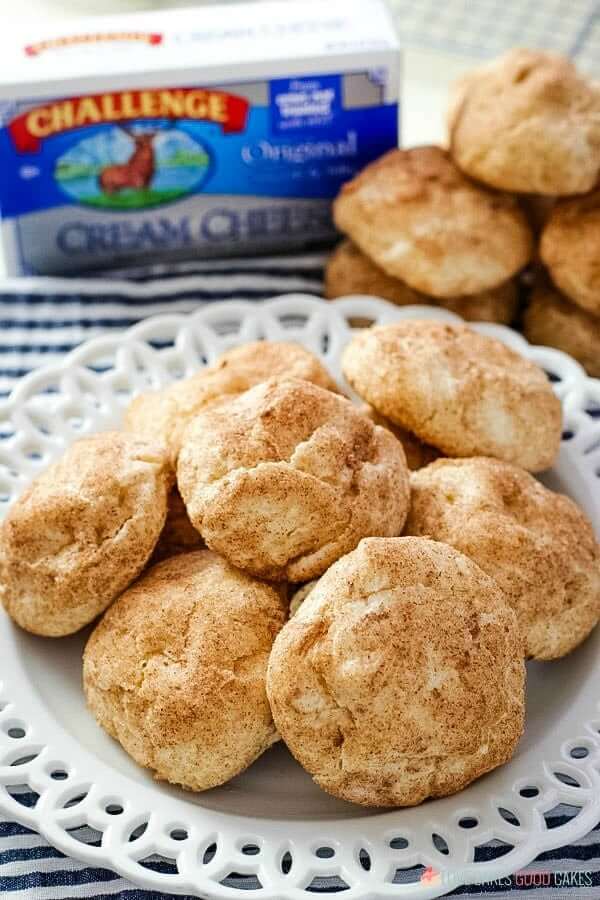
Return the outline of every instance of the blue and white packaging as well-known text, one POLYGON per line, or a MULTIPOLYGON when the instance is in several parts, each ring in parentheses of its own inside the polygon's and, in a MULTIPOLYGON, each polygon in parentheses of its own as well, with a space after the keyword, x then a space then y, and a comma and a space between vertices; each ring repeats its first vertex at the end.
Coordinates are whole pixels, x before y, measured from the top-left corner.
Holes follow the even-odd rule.
POLYGON ((11 274, 65 274, 150 261, 287 250, 321 244, 334 238, 330 202, 344 182, 399 141, 400 54, 396 36, 383 0, 289 0, 70 21, 14 34, 4 48, 0 93, 0 191, 1 227, 7 267, 11 274))

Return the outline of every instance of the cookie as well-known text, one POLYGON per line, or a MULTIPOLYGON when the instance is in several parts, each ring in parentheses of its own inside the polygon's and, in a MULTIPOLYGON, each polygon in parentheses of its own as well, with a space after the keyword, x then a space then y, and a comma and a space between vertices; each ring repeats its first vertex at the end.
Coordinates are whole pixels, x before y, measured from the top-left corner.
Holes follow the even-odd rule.
POLYGON ((384 416, 450 456, 493 456, 519 465, 531 471, 540 471, 552 466, 559 449, 562 427, 561 407, 546 375, 540 368, 499 341, 478 333, 467 326, 424 320, 406 320, 396 323, 370 328, 354 336, 344 352, 341 362, 344 374, 359 396, 384 416))
POLYGON ((152 568, 111 607, 91 635, 84 653, 83 680, 87 704, 99 723, 138 764, 151 770, 157 778, 198 792, 225 783, 246 768, 277 739, 265 690, 266 667, 273 641, 288 612, 279 590, 239 572, 210 551, 202 550, 173 557, 152 568))
POLYGON ((515 612, 524 637, 527 656, 541 660, 555 659, 568 653, 587 637, 600 618, 600 550, 591 525, 579 507, 568 497, 550 491, 528 473, 514 466, 490 458, 475 458, 462 460, 439 460, 411 477, 412 503, 405 534, 430 537, 448 544, 466 555, 497 582, 515 612))
POLYGON ((560 55, 535 50, 513 49, 498 59, 475 70, 459 82, 451 99, 448 118, 450 151, 456 163, 471 177, 500 190, 556 196, 584 193, 592 189, 600 174, 600 89, 597 85, 579 76, 573 64, 560 55))
POLYGON ((189 518, 185 505, 177 488, 175 486, 170 493, 168 499, 166 520, 151 559, 151 564, 156 563, 179 553, 198 549, 203 546, 202 538, 193 526, 189 518))
POLYGON ((165 522, 168 494, 172 481, 164 447, 115 431, 83 439, 71 446, 60 460, 38 476, 11 507, 0 531, 0 598, 7 612, 22 628, 35 634, 56 637, 74 633, 95 619, 142 571, 153 551, 165 522))
POLYGON ((556 204, 543 230, 540 245, 540 257, 547 267, 554 283, 571 301, 590 313, 600 316, 600 189, 586 196, 562 201, 556 204))
POLYGON ((447 545, 420 538, 366 539, 328 570, 276 638, 268 665, 267 690, 276 726, 293 755, 321 787, 338 798, 367 806, 413 806, 428 798, 450 795, 510 758, 522 733, 524 714, 524 666, 521 640, 515 617, 495 582, 468 558, 447 545))
POLYGON ((325 297, 332 299, 354 294, 364 294, 383 298, 399 306, 414 305, 434 305, 451 311, 468 321, 489 321, 507 325, 513 321, 518 307, 518 290, 514 278, 495 288, 468 296, 443 299, 429 297, 414 290, 401 280, 390 276, 377 266, 352 242, 347 240, 340 243, 328 259, 325 275, 325 297))
POLYGON ((360 411, 371 419, 375 424, 387 429, 399 440, 403 448, 409 470, 415 470, 423 467, 441 456, 441 452, 434 447, 423 442, 415 435, 406 429, 394 423, 380 414, 374 407, 366 403, 359 406, 360 411))
POLYGON ((390 432, 373 424, 347 399, 303 380, 272 378, 237 398, 212 405, 195 417, 185 432, 177 466, 177 481, 191 521, 209 546, 241 569, 263 578, 299 582, 314 579, 367 535, 399 535, 408 508, 408 472, 402 447, 390 432))
POLYGON ((170 449, 171 459, 175 462, 185 427, 192 418, 207 405, 226 396, 235 396, 273 376, 288 374, 314 383, 328 390, 339 391, 336 383, 315 355, 300 345, 292 342, 258 341, 241 345, 223 353, 213 365, 160 391, 148 392, 133 399, 125 414, 124 427, 127 431, 165 443, 170 449))
POLYGON ((545 345, 559 349, 568 354, 581 364, 591 377, 600 378, 600 318, 569 302, 554 287, 540 282, 535 288, 524 316, 523 331, 526 337, 531 343, 545 345))
POLYGON ((348 295, 361 294, 380 297, 400 306, 428 304, 428 297, 410 287, 406 282, 388 275, 384 270, 379 267, 351 240, 345 239, 340 242, 331 253, 326 263, 324 297, 331 300, 348 295))
POLYGON ((334 204, 334 215, 337 226, 386 274, 429 296, 443 299, 475 294, 499 287, 519 271, 532 258, 533 238, 525 215, 514 198, 492 192, 474 183, 459 170, 445 151, 437 147, 418 147, 410 150, 393 150, 365 168, 359 175, 344 185, 334 204))

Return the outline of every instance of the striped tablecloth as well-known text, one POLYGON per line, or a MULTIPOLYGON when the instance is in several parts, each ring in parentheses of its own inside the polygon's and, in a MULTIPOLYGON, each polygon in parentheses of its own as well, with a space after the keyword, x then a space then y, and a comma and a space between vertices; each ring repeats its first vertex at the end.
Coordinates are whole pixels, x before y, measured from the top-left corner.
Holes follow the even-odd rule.
MULTIPOLYGON (((55 361, 79 343, 95 335, 122 329, 145 317, 159 313, 192 311, 202 302, 226 299, 261 299, 292 291, 302 291, 318 294, 322 286, 323 255, 307 254, 299 256, 184 264, 175 269, 132 272, 132 282, 111 279, 87 280, 30 279, 0 283, 0 394, 6 395, 18 378, 36 366, 55 361)), ((172 896, 141 891, 111 871, 87 867, 62 855, 36 834, 16 823, 0 821, 0 895, 21 900, 74 900, 80 898, 135 900, 172 896)), ((451 896, 495 897, 594 900, 600 899, 600 829, 596 829, 578 844, 542 855, 534 864, 508 881, 461 888, 451 896)), ((21 798, 26 805, 29 798, 25 793, 21 798)), ((323 881, 323 892, 331 885, 323 881)))

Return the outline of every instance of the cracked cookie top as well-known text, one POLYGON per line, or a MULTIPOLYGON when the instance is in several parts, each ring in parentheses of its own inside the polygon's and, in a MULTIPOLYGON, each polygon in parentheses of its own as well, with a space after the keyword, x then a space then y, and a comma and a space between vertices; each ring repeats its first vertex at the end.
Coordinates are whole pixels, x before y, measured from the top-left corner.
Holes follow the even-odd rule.
POLYGON ((561 406, 546 375, 539 367, 499 341, 478 333, 466 326, 422 320, 406 320, 368 329, 355 336, 344 351, 342 362, 344 374, 356 392, 382 415, 410 431, 448 456, 491 456, 517 464, 531 471, 539 471, 552 466, 559 450, 562 424, 561 406))
POLYGON ((514 198, 494 192, 470 180, 454 163, 446 151, 434 145, 403 150, 392 150, 368 166, 343 186, 334 204, 334 216, 337 226, 387 275, 400 279, 415 290, 436 298, 453 298, 485 291, 500 286, 518 272, 530 259, 533 248, 533 238, 525 215, 514 198))
POLYGON ((460 460, 440 460, 413 474, 411 508, 405 528, 405 534, 427 536, 451 545, 471 558, 498 583, 517 616, 525 641, 527 656, 538 659, 555 659, 571 651, 590 633, 600 618, 600 550, 591 524, 571 498, 549 490, 532 476, 517 467, 493 459, 475 458, 460 460))
POLYGON ((194 416, 209 404, 227 396, 236 396, 268 378, 285 374, 312 382, 328 390, 339 391, 336 383, 316 356, 300 345, 292 342, 258 341, 241 345, 222 354, 214 364, 162 390, 144 393, 134 399, 125 413, 124 426, 127 431, 160 441, 169 447, 173 461, 176 459, 185 427, 194 416))
POLYGON ((234 399, 209 406, 192 421, 185 432, 177 468, 178 484, 191 520, 209 547, 225 556, 233 564, 258 576, 276 580, 305 581, 318 576, 343 554, 354 548, 363 536, 400 534, 408 508, 408 472, 404 453, 397 438, 362 415, 349 400, 306 381, 290 378, 273 378, 234 399))
POLYGON ((96 618, 141 572, 153 551, 165 522, 168 491, 172 483, 165 448, 120 432, 108 432, 83 439, 73 444, 60 460, 38 476, 11 507, 0 531, 0 597, 7 612, 24 629, 40 635, 61 636, 75 632, 96 618))
POLYGON ((585 193, 593 188, 600 173, 600 87, 579 75, 574 65, 561 55, 529 49, 513 49, 498 59, 474 70, 456 84, 450 104, 448 120, 451 153, 457 164, 469 175, 495 188, 520 193, 548 195, 567 195, 585 193))
POLYGON ((458 791, 479 776, 511 757, 522 731, 524 712, 524 667, 522 645, 515 617, 495 582, 472 561, 448 545, 413 537, 363 539, 355 550, 338 561, 322 576, 276 639, 269 663, 267 689, 276 726, 292 753, 320 786, 337 797, 368 806, 405 806, 458 791))
POLYGON ((84 686, 87 702, 98 721, 140 765, 150 768, 156 777, 195 790, 205 790, 229 780, 250 765, 277 737, 265 690, 266 667, 273 640, 285 620, 287 609, 282 590, 257 580, 237 570, 209 550, 185 553, 154 566, 115 602, 92 633, 84 653, 84 686))

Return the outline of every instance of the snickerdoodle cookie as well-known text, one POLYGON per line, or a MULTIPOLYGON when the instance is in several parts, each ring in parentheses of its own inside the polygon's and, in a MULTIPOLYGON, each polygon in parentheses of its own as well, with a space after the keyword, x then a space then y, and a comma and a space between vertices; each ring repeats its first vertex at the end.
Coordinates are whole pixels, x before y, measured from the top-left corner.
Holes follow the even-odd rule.
POLYGON ((390 276, 400 279, 414 289, 433 297, 452 298, 481 292, 500 286, 518 272, 530 259, 533 247, 532 234, 525 215, 514 198, 493 192, 472 182, 455 165, 445 151, 437 147, 419 147, 408 150, 393 150, 368 166, 352 180, 344 185, 334 204, 335 222, 373 262, 390 276))
POLYGON ((401 280, 388 275, 385 271, 377 266, 351 241, 346 240, 339 244, 328 260, 325 276, 325 295, 329 300, 352 294, 365 294, 380 297, 400 306, 420 304, 438 306, 455 313, 468 321, 489 321, 508 325, 514 319, 518 304, 518 290, 514 278, 498 286, 476 294, 453 298, 442 299, 429 297, 414 290, 401 280))
POLYGON ((529 474, 517 467, 488 457, 458 460, 440 460, 412 475, 412 504, 405 530, 407 534, 428 536, 451 545, 471 558, 498 583, 516 614, 524 638, 527 656, 538 659, 552 659, 565 655, 584 640, 600 619, 600 550, 591 525, 580 509, 570 498, 550 491, 529 474))
POLYGON ((198 549, 203 546, 202 538, 189 519, 185 505, 177 488, 175 486, 168 496, 167 514, 164 526, 152 556, 151 563, 155 563, 179 553, 198 549))
POLYGON ((258 576, 276 580, 305 581, 319 575, 340 556, 354 548, 363 536, 400 534, 408 507, 408 472, 402 446, 390 432, 373 424, 349 400, 304 380, 274 378, 233 399, 209 406, 193 419, 185 432, 177 466, 178 484, 192 522, 209 546, 240 568, 258 576))
POLYGON ((391 324, 373 327, 357 334, 346 348, 342 360, 344 374, 358 394, 387 418, 407 429, 448 456, 492 456, 512 462, 532 471, 539 471, 552 465, 558 452, 561 436, 561 407, 546 375, 540 368, 499 341, 478 333, 466 326, 423 320, 406 320, 391 324))
POLYGON ((556 286, 578 306, 600 317, 600 189, 586 196, 562 201, 555 205, 542 233, 540 248, 540 254, 556 286))
POLYGON ((421 538, 366 539, 328 570, 276 638, 268 666, 267 689, 276 726, 292 753, 323 789, 340 798, 368 806, 408 806, 455 792, 511 757, 524 727, 524 660, 516 619, 496 583, 473 562, 449 546, 421 538))
POLYGON ((99 723, 139 764, 152 770, 156 777, 198 791, 224 783, 248 767, 277 737, 265 691, 266 668, 273 641, 288 612, 279 590, 238 571, 210 551, 202 550, 173 557, 153 567, 112 606, 91 635, 84 653, 84 686, 87 702, 99 723))
POLYGON ((23 628, 37 634, 56 637, 74 633, 94 619, 140 574, 153 551, 165 522, 168 493, 172 483, 165 448, 127 434, 117 432, 100 434, 75 442, 60 460, 35 479, 10 509, 0 531, 0 598, 8 614, 23 628))
POLYGON ((580 363, 591 377, 600 378, 600 316, 595 316, 581 308, 570 303, 552 286, 541 283, 535 287, 524 317, 523 331, 530 343, 546 345, 559 349, 568 354, 580 363))
POLYGON ((370 418, 375 424, 387 429, 399 440, 403 448, 409 470, 415 470, 423 467, 441 456, 441 452, 436 448, 423 442, 414 434, 381 415, 373 406, 364 403, 359 406, 359 410, 370 418))
POLYGON ((235 396, 271 377, 285 374, 312 382, 328 390, 338 391, 337 385, 316 356, 300 345, 292 342, 258 341, 241 345, 222 354, 214 364, 190 377, 159 391, 145 393, 134 399, 125 414, 124 427, 128 431, 159 440, 168 446, 174 462, 179 450, 183 431, 190 420, 207 405, 225 396, 235 396))
POLYGON ((583 193, 592 189, 600 173, 600 87, 580 76, 571 62, 562 56, 535 50, 513 49, 499 59, 475 70, 457 84, 451 101, 448 120, 451 153, 457 164, 469 175, 495 188, 510 191, 551 195, 566 195, 583 193))

